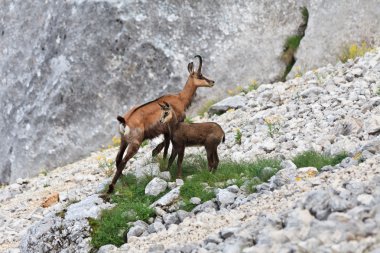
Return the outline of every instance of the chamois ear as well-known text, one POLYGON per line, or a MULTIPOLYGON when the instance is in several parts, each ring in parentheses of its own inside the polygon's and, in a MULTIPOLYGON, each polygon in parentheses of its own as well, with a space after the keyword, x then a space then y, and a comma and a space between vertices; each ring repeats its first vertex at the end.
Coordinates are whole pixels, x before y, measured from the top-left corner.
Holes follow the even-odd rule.
POLYGON ((167 110, 170 109, 170 106, 167 102, 163 101, 164 104, 167 110))
POLYGON ((193 73, 193 62, 190 62, 188 65, 188 71, 190 74, 193 73))
POLYGON ((125 125, 126 124, 125 119, 121 116, 117 116, 117 120, 122 124, 125 125))
MULTIPOLYGON (((166 109, 165 105, 158 103, 158 104, 161 108, 161 109, 165 110, 166 109)), ((165 103, 165 102, 164 101, 164 103, 165 103)))

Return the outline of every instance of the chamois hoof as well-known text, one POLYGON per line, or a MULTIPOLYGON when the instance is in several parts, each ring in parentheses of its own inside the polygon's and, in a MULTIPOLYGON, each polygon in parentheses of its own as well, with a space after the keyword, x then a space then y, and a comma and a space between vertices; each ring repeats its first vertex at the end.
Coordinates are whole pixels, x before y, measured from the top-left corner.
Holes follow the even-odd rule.
POLYGON ((114 187, 111 183, 111 186, 110 184, 107 192, 107 194, 109 194, 113 193, 114 189, 114 187))

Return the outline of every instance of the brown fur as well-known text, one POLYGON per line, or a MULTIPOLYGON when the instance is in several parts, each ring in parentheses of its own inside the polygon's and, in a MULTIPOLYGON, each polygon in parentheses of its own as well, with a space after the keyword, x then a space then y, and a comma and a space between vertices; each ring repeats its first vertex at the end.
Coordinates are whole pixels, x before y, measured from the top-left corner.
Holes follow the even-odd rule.
POLYGON ((153 155, 158 154, 165 146, 164 155, 165 159, 170 142, 168 128, 164 125, 159 123, 161 112, 158 102, 166 101, 172 104, 172 106, 177 118, 181 121, 183 121, 185 117, 185 110, 189 107, 197 88, 200 87, 211 87, 214 85, 214 81, 203 76, 201 72, 202 61, 200 56, 196 56, 200 61, 199 67, 197 71, 194 71, 192 62, 188 64, 189 77, 182 91, 177 94, 171 94, 160 97, 155 100, 133 108, 124 115, 124 117, 118 116, 117 118, 120 123, 129 130, 127 135, 122 134, 120 147, 116 159, 116 164, 117 170, 110 185, 109 186, 108 193, 113 192, 116 183, 127 163, 137 152, 142 142, 146 139, 152 139, 164 133, 165 141, 161 143, 152 151, 153 155), (126 156, 124 153, 127 148, 126 156))
POLYGON ((168 125, 170 132, 170 137, 173 146, 173 150, 168 163, 168 171, 172 164, 177 154, 178 154, 177 164, 178 172, 178 177, 182 177, 182 162, 183 160, 185 147, 192 146, 204 146, 207 153, 208 167, 210 171, 216 171, 219 161, 217 150, 218 145, 225 140, 225 134, 220 125, 214 122, 196 123, 189 124, 178 121, 175 112, 171 106, 164 102, 164 105, 160 104, 162 110, 161 115, 160 122, 168 125))

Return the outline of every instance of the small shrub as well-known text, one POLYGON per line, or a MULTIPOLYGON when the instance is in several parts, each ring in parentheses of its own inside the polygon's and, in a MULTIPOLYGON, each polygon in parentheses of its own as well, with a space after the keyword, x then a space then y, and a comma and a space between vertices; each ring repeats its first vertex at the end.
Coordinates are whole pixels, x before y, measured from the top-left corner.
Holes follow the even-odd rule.
POLYGON ((113 174, 114 169, 115 165, 115 161, 112 159, 107 159, 104 155, 100 155, 97 157, 98 163, 98 167, 104 170, 105 175, 108 177, 112 176, 113 174))
POLYGON ((119 136, 113 136, 112 139, 112 145, 113 147, 117 147, 120 146, 121 141, 121 137, 119 136))
POLYGON ((379 95, 380 97, 380 87, 378 87, 376 91, 376 95, 379 95))
POLYGON ((203 117, 205 113, 209 110, 211 106, 217 102, 217 100, 213 99, 206 101, 198 111, 197 114, 202 117, 203 117))
POLYGON ((264 117, 264 122, 268 128, 268 135, 272 138, 277 134, 280 132, 280 123, 279 125, 280 120, 279 116, 275 115, 273 116, 269 116, 265 118, 264 117))
POLYGON ((194 123, 193 119, 190 117, 186 117, 184 121, 184 122, 189 124, 194 123))
POLYGON ((147 140, 145 140, 141 143, 140 147, 144 147, 148 145, 149 144, 149 140, 145 139, 147 140))
POLYGON ((362 41, 361 43, 354 43, 350 45, 344 47, 340 56, 340 60, 344 63, 346 62, 350 59, 355 59, 356 57, 360 57, 364 56, 365 53, 370 51, 373 50, 373 47, 369 45, 366 41, 362 41))
POLYGON ((46 168, 41 168, 39 172, 39 175, 46 176, 47 176, 48 172, 46 168))
POLYGON ((235 143, 239 145, 241 145, 242 131, 241 133, 240 129, 236 129, 235 136, 235 143))
POLYGON ((324 166, 329 165, 333 166, 339 163, 345 158, 347 157, 347 153, 343 152, 339 154, 333 156, 325 155, 319 153, 315 151, 306 151, 296 156, 292 159, 293 163, 299 168, 304 167, 314 167, 318 169, 319 170, 324 166))

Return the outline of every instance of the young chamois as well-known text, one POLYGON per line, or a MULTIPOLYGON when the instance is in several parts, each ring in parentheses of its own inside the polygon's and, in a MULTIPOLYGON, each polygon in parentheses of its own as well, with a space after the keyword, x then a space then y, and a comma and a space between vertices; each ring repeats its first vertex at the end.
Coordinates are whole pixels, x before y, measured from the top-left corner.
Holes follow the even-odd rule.
POLYGON ((155 100, 133 108, 124 115, 124 117, 120 116, 116 117, 120 123, 119 130, 121 137, 121 142, 118 153, 116 157, 116 172, 110 185, 109 186, 108 193, 112 193, 116 183, 127 163, 137 152, 142 142, 146 139, 152 139, 164 133, 164 141, 157 146, 153 151, 153 155, 158 154, 165 146, 164 157, 166 157, 170 141, 168 128, 164 125, 159 123, 161 113, 160 108, 157 102, 168 101, 172 106, 178 120, 183 121, 185 117, 185 111, 190 105, 198 87, 211 87, 214 85, 214 81, 203 76, 201 72, 202 64, 202 56, 196 55, 199 60, 199 66, 196 72, 194 71, 193 62, 188 64, 189 77, 182 91, 177 94, 171 94, 163 96, 155 100), (127 148, 126 156, 124 153, 127 148))
POLYGON ((189 124, 181 122, 179 122, 175 112, 171 105, 163 101, 163 104, 159 104, 162 110, 160 122, 168 125, 171 141, 173 146, 173 150, 168 163, 168 171, 178 153, 177 166, 178 178, 182 177, 182 162, 183 160, 185 147, 190 146, 204 146, 206 150, 207 154, 208 165, 209 171, 215 171, 219 163, 219 160, 217 152, 217 148, 220 143, 225 141, 225 134, 220 125, 214 122, 196 123, 189 124))

